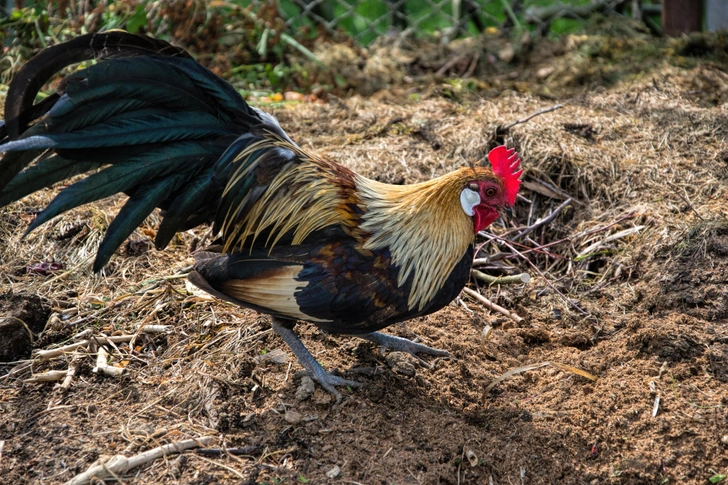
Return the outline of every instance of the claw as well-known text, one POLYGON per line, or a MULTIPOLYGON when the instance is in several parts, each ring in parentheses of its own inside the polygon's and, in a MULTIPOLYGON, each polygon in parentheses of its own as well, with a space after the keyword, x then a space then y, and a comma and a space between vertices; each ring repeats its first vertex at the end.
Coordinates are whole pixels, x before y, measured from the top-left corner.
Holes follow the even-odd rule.
POLYGON ((361 383, 354 381, 348 380, 330 373, 324 369, 308 350, 292 329, 282 324, 274 318, 272 321, 272 328, 289 346, 296 356, 299 362, 306 370, 313 380, 317 381, 324 389, 335 397, 337 403, 341 402, 342 396, 334 387, 339 386, 360 387, 361 383))
POLYGON ((345 379, 334 375, 325 370, 322 366, 318 365, 311 369, 307 369, 313 380, 317 381, 323 388, 334 396, 337 404, 342 400, 341 394, 336 390, 334 386, 339 386, 360 387, 362 384, 358 382, 345 379))

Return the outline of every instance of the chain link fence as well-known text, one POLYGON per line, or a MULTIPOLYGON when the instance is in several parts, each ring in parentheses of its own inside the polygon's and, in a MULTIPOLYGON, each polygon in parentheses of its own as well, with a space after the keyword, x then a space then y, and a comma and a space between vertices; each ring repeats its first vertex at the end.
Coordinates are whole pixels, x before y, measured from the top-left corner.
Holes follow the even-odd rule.
MULTIPOLYGON (((278 0, 278 8, 288 30, 295 31, 306 29, 317 31, 323 30, 331 34, 342 32, 349 34, 358 43, 365 45, 370 43, 379 36, 400 34, 431 35, 436 34, 446 36, 451 39, 463 35, 475 35, 490 26, 497 27, 508 21, 508 14, 504 8, 509 3, 498 0, 278 0)), ((254 9, 265 4, 265 1, 257 0, 241 1, 254 9)))
MULTIPOLYGON (((522 30, 528 28, 543 33, 555 27, 557 31, 568 30, 568 22, 580 23, 595 13, 622 14, 657 26, 662 0, 575 0, 565 1, 525 0, 277 0, 277 7, 289 31, 298 31, 302 29, 332 33, 345 32, 360 44, 367 45, 379 36, 386 35, 413 34, 419 36, 439 35, 446 42, 458 37, 478 34, 489 28, 522 30)), ((242 0, 242 3, 255 7, 275 0, 242 0)))
POLYGON ((382 35, 409 32, 428 35, 438 32, 452 38, 468 33, 474 34, 483 30, 489 25, 496 26, 503 23, 503 2, 494 0, 299 0, 281 0, 279 9, 286 20, 286 26, 293 29, 301 28, 305 26, 322 28, 329 32, 342 30, 352 35, 356 41, 365 44, 382 35))

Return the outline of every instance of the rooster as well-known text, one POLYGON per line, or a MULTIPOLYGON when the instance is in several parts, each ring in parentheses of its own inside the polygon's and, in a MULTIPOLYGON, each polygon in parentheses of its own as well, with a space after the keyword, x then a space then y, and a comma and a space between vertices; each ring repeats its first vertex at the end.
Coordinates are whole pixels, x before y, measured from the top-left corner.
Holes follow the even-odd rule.
POLYGON ((221 299, 272 316, 272 328, 287 343, 305 369, 322 387, 340 399, 336 386, 359 386, 357 382, 329 373, 316 361, 293 330, 296 321, 308 321, 327 332, 357 336, 392 350, 441 356, 449 353, 378 331, 389 325, 437 311, 458 296, 468 279, 475 235, 498 218, 499 210, 513 205, 520 185, 519 157, 501 145, 487 154, 492 167, 465 167, 430 181, 406 186, 391 185, 370 180, 333 161, 301 149, 282 129, 274 117, 247 104, 231 86, 192 59, 183 49, 143 36, 116 31, 82 36, 44 50, 23 66, 9 87, 5 107, 5 121, 0 127, 0 207, 78 174, 91 173, 60 192, 29 226, 28 232, 69 209, 122 192, 130 197, 106 230, 92 269, 101 270, 117 248, 155 208, 161 208, 163 217, 154 244, 162 250, 176 232, 210 222, 221 244, 195 254, 195 265, 188 278, 194 285, 221 299), (93 58, 99 62, 65 76, 53 94, 34 105, 38 90, 60 69, 93 58))

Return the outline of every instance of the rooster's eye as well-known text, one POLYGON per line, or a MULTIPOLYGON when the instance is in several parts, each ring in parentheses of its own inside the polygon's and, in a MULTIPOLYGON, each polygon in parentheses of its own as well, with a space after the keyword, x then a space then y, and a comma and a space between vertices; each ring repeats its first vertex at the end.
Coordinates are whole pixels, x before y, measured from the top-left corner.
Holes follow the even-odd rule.
POLYGON ((491 188, 486 189, 484 193, 487 197, 494 197, 496 194, 497 193, 496 189, 491 187, 491 188))
POLYGON ((478 184, 473 182, 468 185, 468 188, 473 191, 477 192, 479 191, 479 187, 478 184))

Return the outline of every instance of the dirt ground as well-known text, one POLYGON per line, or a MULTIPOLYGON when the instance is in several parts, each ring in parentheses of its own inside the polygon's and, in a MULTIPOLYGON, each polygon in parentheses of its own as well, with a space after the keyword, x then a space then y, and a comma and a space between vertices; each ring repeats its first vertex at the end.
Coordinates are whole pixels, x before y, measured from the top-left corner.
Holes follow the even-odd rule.
POLYGON ((204 243, 205 227, 179 235, 164 252, 149 245, 160 217, 150 217, 99 276, 90 271, 94 248, 124 199, 117 197, 67 213, 21 240, 22 231, 58 188, 35 194, 0 211, 0 303, 3 338, 14 332, 33 331, 32 359, 16 346, 0 369, 0 484, 64 483, 105 457, 120 454, 130 457, 159 446, 192 438, 211 437, 209 443, 180 455, 171 454, 116 477, 124 483, 152 484, 275 483, 422 484, 695 484, 718 483, 728 472, 728 83, 725 66, 698 61, 687 68, 660 62, 653 70, 606 84, 591 78, 582 88, 547 96, 490 78, 487 95, 454 93, 463 85, 443 82, 388 88, 370 97, 329 98, 326 103, 292 103, 267 106, 296 141, 371 177, 390 183, 414 183, 483 157, 491 146, 504 142, 522 153, 525 187, 512 217, 491 227, 489 233, 510 238, 571 199, 550 222, 511 243, 532 265, 505 244, 485 239, 479 258, 492 257, 480 270, 491 275, 530 273, 529 284, 479 285, 478 292, 522 318, 520 322, 488 309, 466 295, 438 313, 386 329, 449 351, 454 358, 418 360, 401 354, 381 354, 374 345, 354 338, 327 335, 304 323, 297 328, 307 346, 325 366, 364 384, 360 389, 344 389, 340 405, 318 387, 311 394, 289 349, 270 329, 268 318, 192 292, 183 279, 191 263, 190 250, 204 243), (94 371, 98 352, 94 337, 134 335, 105 348, 118 377, 94 371), (550 364, 509 376, 485 392, 490 382, 513 368, 548 362, 570 365, 594 375, 595 381, 550 364), (69 381, 35 382, 32 377, 75 368, 69 381), (503 126, 558 103, 565 107, 502 131, 503 126), (48 357, 37 353, 90 339, 92 343, 48 357), (165 325, 155 333, 139 332, 143 325, 165 325))

